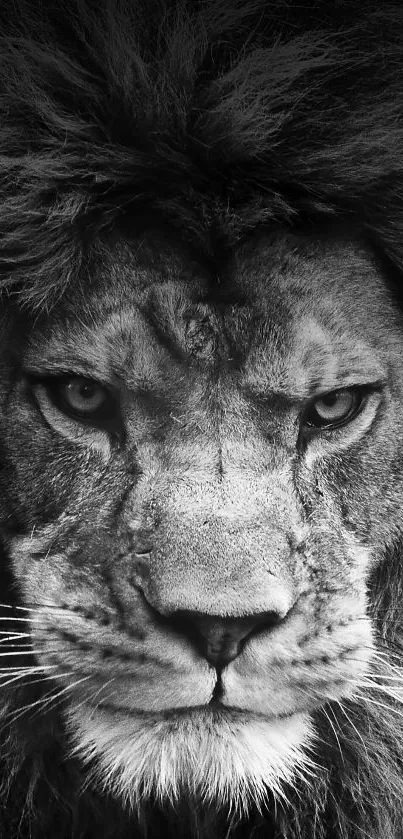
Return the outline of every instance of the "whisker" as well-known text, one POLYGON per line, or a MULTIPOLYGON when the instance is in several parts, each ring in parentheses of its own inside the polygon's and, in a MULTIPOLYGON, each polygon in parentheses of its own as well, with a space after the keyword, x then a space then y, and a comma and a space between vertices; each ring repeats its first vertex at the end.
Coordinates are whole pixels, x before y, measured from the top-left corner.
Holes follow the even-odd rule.
MULTIPOLYGON (((15 722, 28 711, 38 706, 41 706, 41 710, 45 708, 49 703, 45 697, 41 697, 37 700, 33 702, 29 703, 21 708, 17 709, 17 712, 11 716, 7 716, 7 722, 11 724, 15 722)), ((72 690, 80 683, 88 680, 90 676, 86 676, 80 679, 64 688, 57 694, 53 697, 51 697, 48 699, 54 698, 55 700, 57 699, 70 690, 72 690)))
POLYGON ((374 674, 370 673, 361 675, 358 680, 351 679, 354 684, 359 682, 375 688, 383 687, 381 686, 387 687, 390 682, 392 688, 400 684, 403 689, 403 679, 398 677, 390 676, 382 674, 374 674))
MULTIPOLYGON (((24 641, 24 639, 30 639, 30 635, 25 633, 23 634, 16 633, 15 635, 10 635, 7 633, 4 638, 0 638, 0 646, 11 646, 10 642, 19 641, 24 641)), ((28 642, 25 640, 25 645, 21 644, 15 645, 20 648, 23 646, 28 646, 28 642)))
POLYGON ((39 602, 32 606, 22 606, 14 604, 6 604, 0 603, 0 609, 8 609, 26 612, 33 612, 37 611, 40 607, 56 607, 56 604, 50 603, 46 603, 44 600, 43 602, 39 602))
POLYGON ((10 636, 10 630, 0 630, 0 636, 4 635, 5 636, 14 637, 12 638, 19 637, 31 637, 30 633, 24 633, 19 630, 12 633, 12 636, 10 636))
MULTIPOLYGON (((102 684, 100 688, 93 694, 86 698, 81 702, 74 705, 75 712, 77 710, 85 704, 92 703, 97 696, 104 690, 114 681, 116 680, 116 677, 113 677, 106 682, 107 683, 102 684)), ((99 704, 99 701, 94 707, 90 715, 89 714, 89 719, 91 719, 97 708, 99 704)), ((112 697, 113 693, 110 693, 108 698, 112 697)))
POLYGON ((69 608, 65 606, 61 606, 53 602, 39 601, 29 606, 24 606, 13 604, 0 603, 0 609, 8 609, 21 611, 28 612, 36 612, 42 608, 47 609, 52 609, 64 612, 69 610, 69 608))
POLYGON ((59 674, 54 672, 50 673, 43 672, 51 670, 53 671, 58 668, 54 665, 47 665, 43 666, 34 666, 23 668, 15 668, 2 673, 0 668, 0 689, 26 677, 31 677, 36 674, 41 677, 36 679, 29 678, 26 684, 30 685, 51 680, 60 676, 68 675, 68 673, 59 674))
MULTIPOLYGON (((16 682, 23 679, 23 678, 32 675, 29 673, 23 672, 16 675, 4 682, 0 682, 0 689, 16 682)), ((51 680, 50 679, 52 676, 42 675, 42 677, 34 680, 30 680, 26 684, 28 685, 35 684, 51 680)))
MULTIPOLYGON (((53 699, 57 698, 70 690, 80 683, 89 679, 89 676, 85 676, 71 684, 68 684, 63 688, 55 695, 50 692, 41 698, 46 700, 43 704, 43 708, 50 703, 51 703, 53 699)), ((59 677, 63 677, 68 676, 71 674, 67 672, 63 673, 55 674, 59 677)))
POLYGON ((371 672, 367 674, 370 679, 376 679, 392 681, 397 682, 401 682, 403 687, 403 673, 397 676, 389 675, 385 673, 379 672, 371 672))
MULTIPOLYGON (((0 663, 1 665, 1 659, 13 658, 34 657, 36 656, 39 661, 40 656, 59 655, 66 655, 66 648, 63 643, 57 644, 58 639, 54 637, 52 646, 47 646, 41 649, 34 649, 31 645, 15 644, 7 644, 6 649, 10 647, 10 652, 0 651, 0 663)), ((4 663, 5 668, 7 667, 7 663, 5 660, 4 663)))
POLYGON ((78 680, 72 684, 68 685, 56 694, 44 695, 49 697, 44 699, 45 700, 40 707, 37 708, 32 716, 33 717, 43 712, 47 708, 55 708, 60 702, 63 696, 68 692, 72 690, 79 684, 89 679, 89 676, 87 676, 82 679, 78 680))
POLYGON ((374 684, 364 682, 358 683, 358 687, 367 689, 372 690, 377 690, 395 700, 395 701, 403 703, 403 685, 402 688, 402 693, 400 694, 394 690, 384 685, 374 684))
POLYGON ((57 679, 64 677, 70 674, 60 673, 56 673, 54 674, 44 675, 35 679, 31 678, 26 683, 26 685, 22 685, 23 687, 26 686, 30 687, 32 685, 42 684, 46 682, 53 682, 57 679))
MULTIPOLYGON (((45 672, 46 668, 40 668, 33 667, 29 668, 13 668, 5 672, 0 672, 0 680, 5 679, 13 675, 28 675, 32 674, 45 672)), ((52 670, 56 669, 56 666, 52 665, 47 668, 47 670, 52 670)), ((0 681, 0 687, 4 686, 4 682, 0 681)))
POLYGON ((9 616, 0 616, 0 624, 5 622, 22 623, 26 623, 30 624, 35 623, 42 623, 42 621, 33 619, 32 617, 9 616))
POLYGON ((371 684, 376 685, 382 684, 386 685, 388 684, 398 687, 400 684, 403 688, 403 675, 390 675, 387 673, 383 673, 378 671, 377 673, 370 672, 366 674, 362 674, 360 678, 371 684))
POLYGON ((22 670, 39 668, 44 669, 42 668, 47 667, 45 668, 57 666, 53 664, 47 664, 33 663, 35 664, 19 665, 21 664, 15 665, 6 665, 0 668, 0 673, 3 672, 8 673, 11 669, 18 670, 22 670))
POLYGON ((352 727, 356 734, 358 738, 361 742, 365 752, 368 756, 367 748, 365 743, 360 733, 356 727, 351 717, 348 713, 343 704, 340 700, 335 700, 340 710, 343 714, 347 720, 348 724, 352 727))
POLYGON ((16 647, 19 651, 15 652, 16 651, 10 652, 0 652, 0 658, 23 656, 32 655, 38 655, 44 652, 41 650, 31 650, 27 648, 22 650, 17 644, 16 647))
POLYGON ((46 678, 54 678, 59 677, 59 675, 67 676, 71 675, 71 671, 67 671, 62 673, 53 672, 59 668, 55 665, 50 665, 43 667, 17 668, 12 669, 6 673, 0 673, 0 679, 6 678, 10 675, 19 674, 28 676, 38 674, 45 673, 46 678))
POLYGON ((387 705, 376 700, 366 695, 358 695, 356 700, 363 702, 368 703, 382 709, 382 710, 391 711, 398 716, 403 718, 403 712, 399 711, 394 705, 387 705))
POLYGON ((392 646, 387 643, 383 645, 383 649, 375 648, 374 652, 376 652, 379 657, 383 656, 382 657, 387 660, 395 660, 401 663, 403 648, 397 645, 392 646))
MULTIPOLYGON (((335 725, 330 718, 328 711, 326 709, 332 710, 333 716, 334 714, 333 710, 330 705, 322 706, 321 711, 323 712, 327 719, 336 739, 342 762, 344 763, 344 757, 339 738, 336 729, 335 725)), ((337 718, 335 717, 336 726, 337 724, 337 718)))
MULTIPOLYGON (((58 693, 56 698, 58 698, 68 691, 71 690, 76 687, 83 682, 84 682, 88 681, 90 677, 88 676, 83 676, 83 678, 76 681, 72 684, 66 686, 63 690, 58 693)), ((97 693, 99 692, 98 690, 97 693)))

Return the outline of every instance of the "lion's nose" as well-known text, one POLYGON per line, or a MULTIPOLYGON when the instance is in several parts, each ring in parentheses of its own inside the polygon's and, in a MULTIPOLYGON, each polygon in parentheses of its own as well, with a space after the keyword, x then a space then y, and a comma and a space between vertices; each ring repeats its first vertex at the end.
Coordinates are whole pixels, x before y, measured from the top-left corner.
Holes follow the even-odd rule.
POLYGON ((183 634, 192 641, 206 660, 216 668, 223 668, 238 656, 248 638, 260 631, 271 628, 281 621, 281 616, 275 612, 266 612, 240 617, 223 617, 195 612, 188 610, 181 610, 171 616, 171 622, 175 629, 183 634))

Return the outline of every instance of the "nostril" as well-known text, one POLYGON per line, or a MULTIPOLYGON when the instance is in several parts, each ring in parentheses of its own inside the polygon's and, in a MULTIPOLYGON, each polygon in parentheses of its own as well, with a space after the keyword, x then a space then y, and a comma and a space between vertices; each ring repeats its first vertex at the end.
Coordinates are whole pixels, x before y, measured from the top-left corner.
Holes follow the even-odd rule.
POLYGON ((227 665, 239 655, 248 639, 259 632, 275 627, 281 620, 281 616, 274 612, 266 612, 240 617, 224 617, 200 613, 189 610, 181 610, 171 616, 171 623, 176 630, 190 639, 205 658, 215 667, 221 668, 227 665))

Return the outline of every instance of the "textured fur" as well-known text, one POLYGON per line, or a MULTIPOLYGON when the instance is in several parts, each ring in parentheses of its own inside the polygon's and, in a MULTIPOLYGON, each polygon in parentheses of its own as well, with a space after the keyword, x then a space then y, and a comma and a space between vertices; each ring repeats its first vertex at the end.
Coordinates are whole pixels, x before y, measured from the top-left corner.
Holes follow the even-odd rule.
POLYGON ((277 3, 201 3, 190 12, 185 3, 102 3, 94 14, 90 3, 56 4, 52 20, 35 4, 3 3, 1 79, 1 189, 2 283, 22 285, 26 296, 41 302, 80 274, 92 235, 101 228, 112 228, 124 216, 160 213, 197 243, 215 263, 218 243, 224 244, 261 223, 275 219, 286 221, 342 213, 364 224, 400 266, 401 98, 400 77, 402 13, 399 2, 383 4, 340 2, 333 6, 317 1, 307 10, 285 0, 277 3))
MULTIPOLYGON (((196 263, 212 277, 210 292, 215 295, 232 253, 261 226, 307 232, 325 229, 325 240, 354 238, 397 294, 402 261, 402 48, 403 14, 400 3, 314 2, 307 9, 294 2, 211 2, 205 3, 67 3, 47 11, 35 2, 6 3, 1 7, 0 112, 0 281, 2 285, 2 412, 9 410, 10 369, 18 373, 21 338, 47 328, 46 317, 67 292, 67 304, 96 285, 95 274, 115 254, 114 285, 129 283, 126 256, 115 245, 120 236, 140 242, 152 225, 168 231, 184 250, 188 267, 196 263)), ((379 651, 387 654, 388 663, 376 662, 373 670, 384 689, 366 687, 366 694, 314 712, 314 725, 323 746, 322 765, 296 784, 285 782, 282 796, 244 814, 190 797, 172 805, 150 799, 133 814, 95 783, 86 782, 81 755, 71 755, 72 742, 58 705, 42 708, 44 687, 34 679, 20 689, 8 684, 20 658, 6 660, 10 671, 2 676, 1 713, 3 718, 0 822, 4 837, 155 837, 166 835, 214 839, 263 836, 278 839, 399 839, 403 822, 401 706, 401 648, 402 614, 401 526, 396 513, 380 522, 385 560, 374 568, 368 582, 370 612, 379 651), (19 710, 38 701, 26 714, 19 710)), ((1 483, 3 499, 0 524, 4 539, 27 539, 58 516, 68 493, 69 462, 58 483, 57 476, 32 517, 37 489, 26 472, 10 466, 13 430, 1 437, 1 483)), ((5 547, 1 573, 3 609, 2 627, 21 627, 21 584, 5 547)), ((157 248, 144 262, 145 286, 159 269, 157 248)), ((48 466, 46 444, 33 434, 32 450, 41 445, 44 475, 48 466)), ((99 457, 109 454, 97 437, 99 457)), ((175 274, 170 252, 164 264, 175 274)))

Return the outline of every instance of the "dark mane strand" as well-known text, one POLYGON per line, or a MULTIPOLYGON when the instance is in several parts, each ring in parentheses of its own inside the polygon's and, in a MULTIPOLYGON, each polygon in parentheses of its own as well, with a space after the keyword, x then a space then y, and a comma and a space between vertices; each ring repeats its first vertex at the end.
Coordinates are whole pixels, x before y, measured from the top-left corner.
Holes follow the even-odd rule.
POLYGON ((116 226, 122 217, 155 212, 179 229, 204 252, 212 252, 217 235, 229 244, 252 227, 275 220, 295 224, 301 219, 345 215, 359 218, 400 267, 403 259, 400 230, 403 225, 401 206, 403 121, 402 43, 403 11, 400 2, 313 2, 306 8, 288 0, 239 2, 222 0, 129 2, 122 0, 70 0, 53 6, 20 0, 4 3, 0 12, 0 231, 1 243, 0 280, 3 287, 18 289, 24 301, 36 306, 48 303, 69 283, 79 280, 86 244, 102 230, 116 226))

